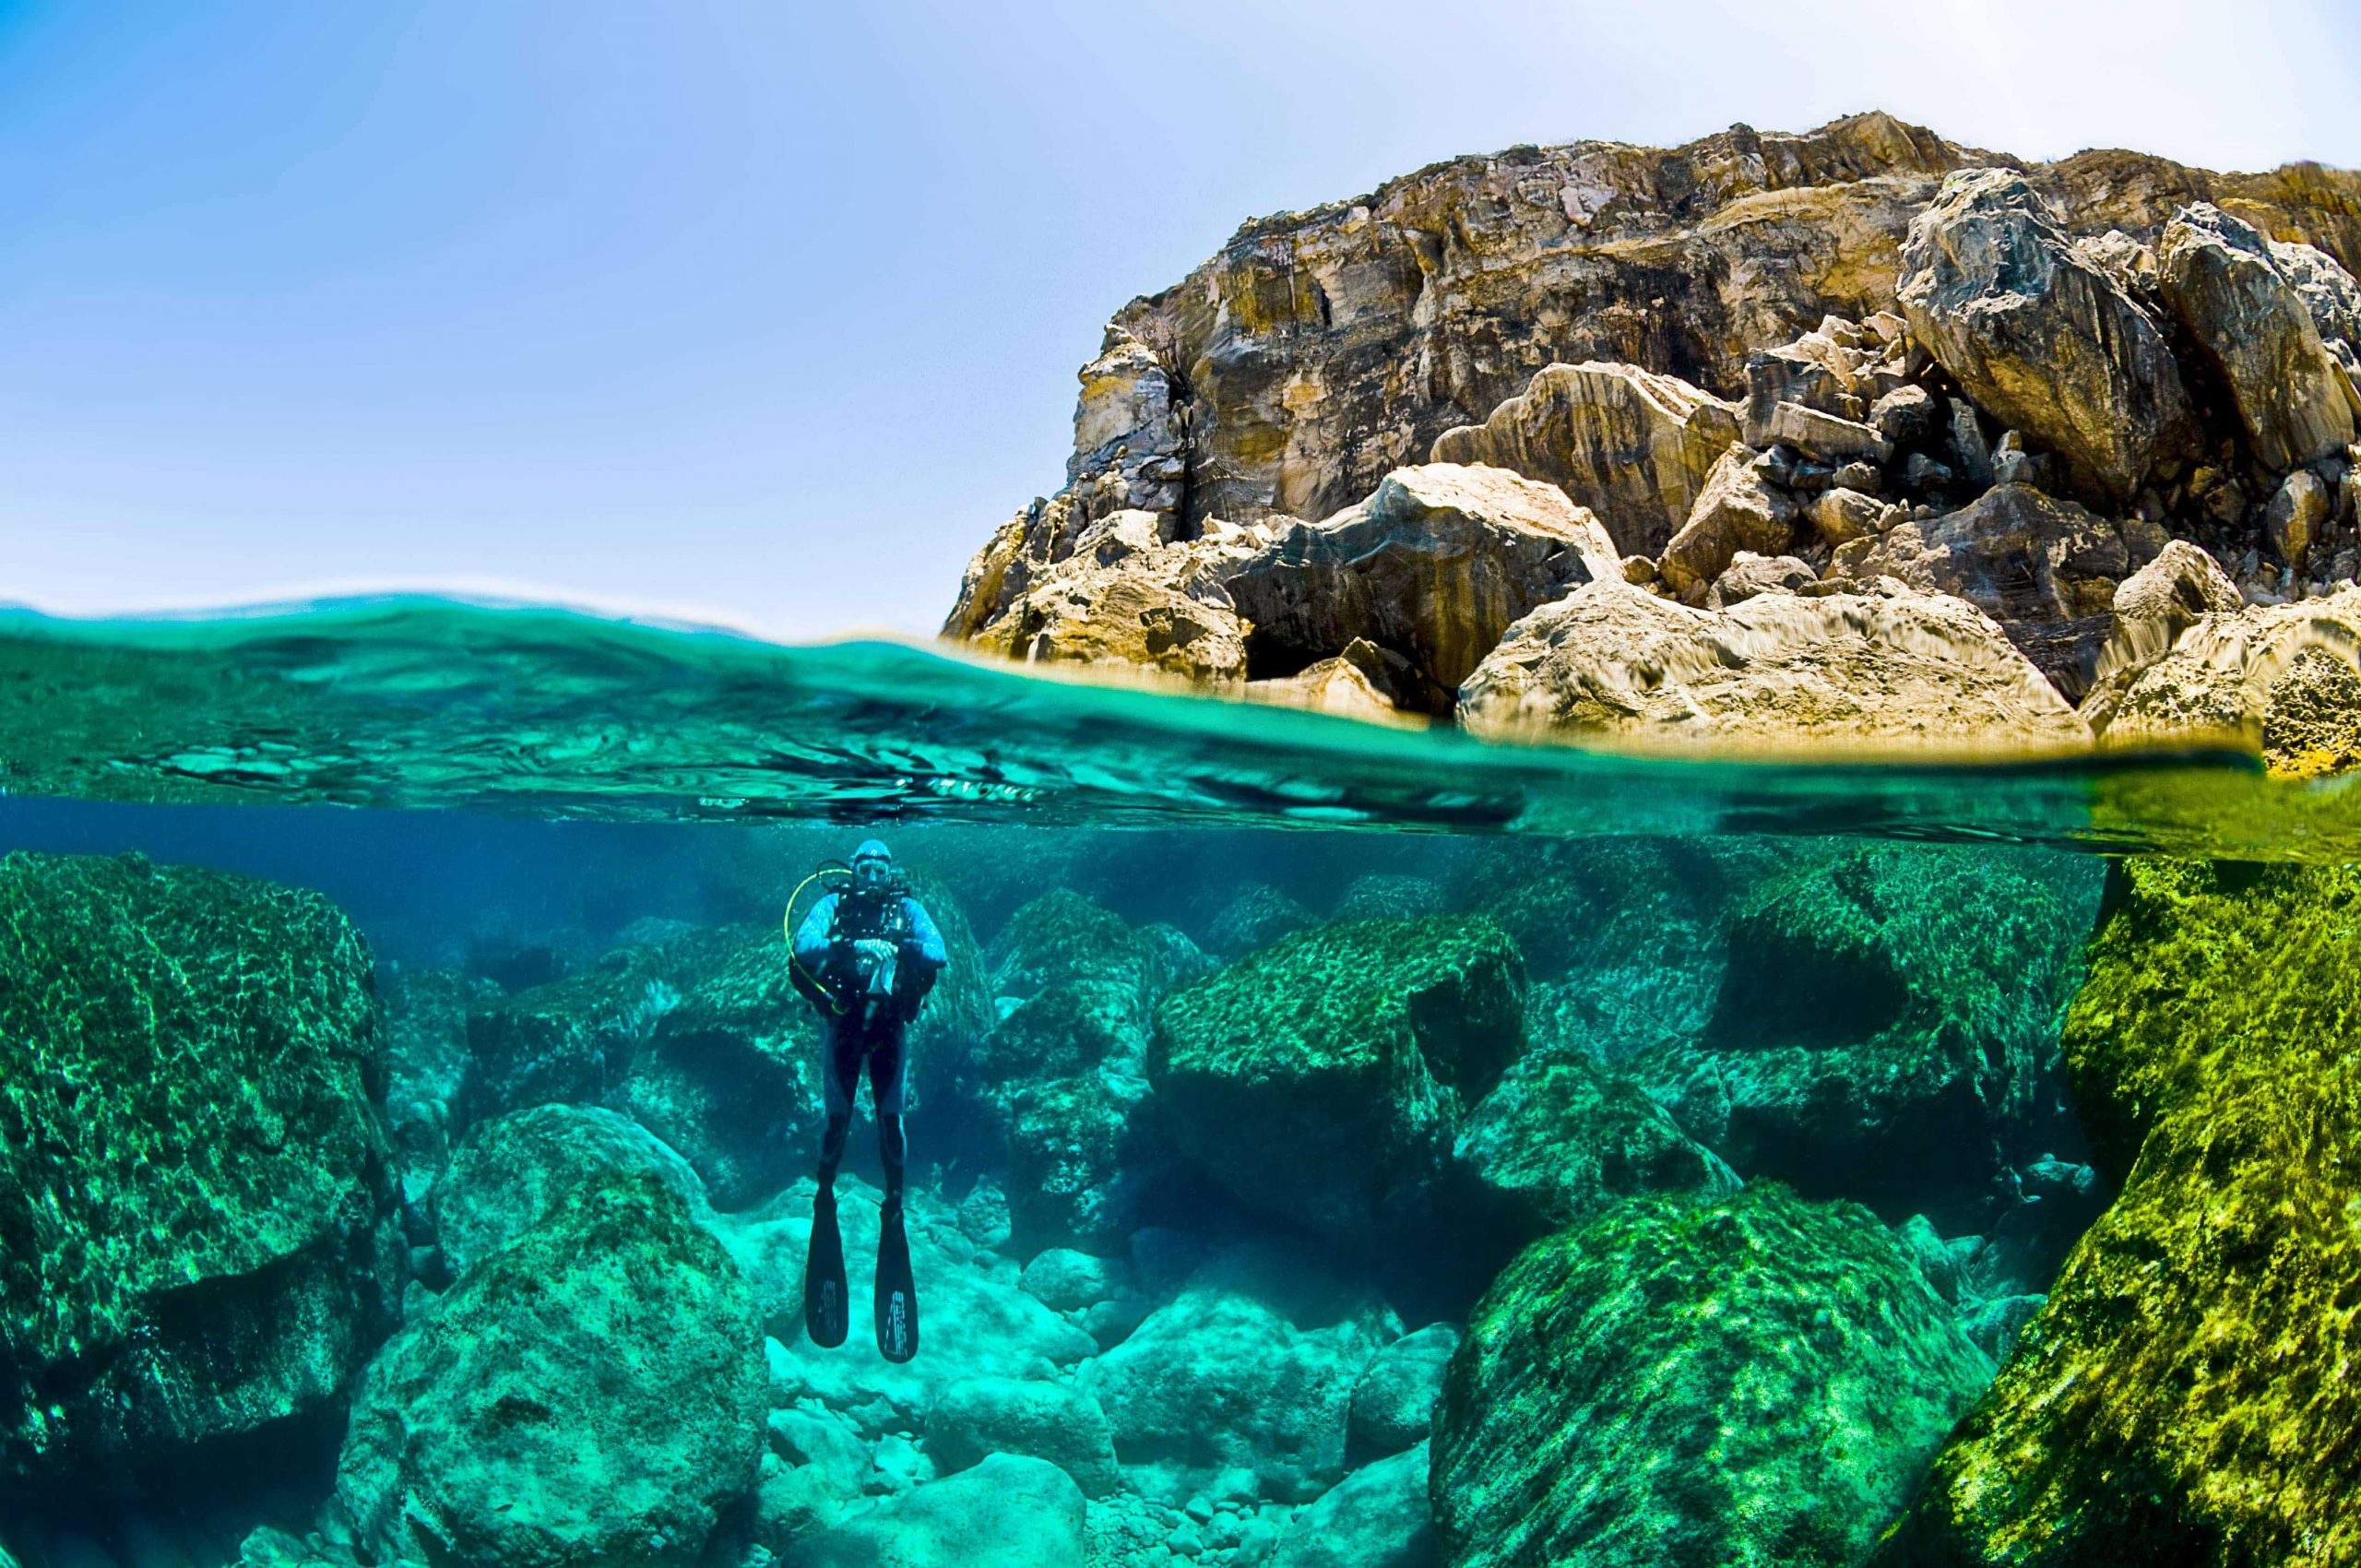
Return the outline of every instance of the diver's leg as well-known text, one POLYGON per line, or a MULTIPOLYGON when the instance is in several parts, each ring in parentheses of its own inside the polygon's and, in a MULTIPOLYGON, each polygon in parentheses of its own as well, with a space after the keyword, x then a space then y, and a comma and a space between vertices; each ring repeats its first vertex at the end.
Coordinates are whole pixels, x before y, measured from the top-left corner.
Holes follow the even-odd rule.
POLYGON ((898 1209, 902 1201, 907 1157, 907 1142, 904 1121, 907 1053, 901 1029, 896 1028, 876 1042, 870 1055, 869 1074, 879 1131, 881 1160, 885 1175, 885 1204, 890 1208, 898 1209))
POLYGON ((818 1179, 821 1189, 831 1190, 847 1144, 852 1110, 852 1097, 859 1079, 859 1052, 855 1042, 834 1031, 825 1049, 824 1096, 825 1115, 818 1179))

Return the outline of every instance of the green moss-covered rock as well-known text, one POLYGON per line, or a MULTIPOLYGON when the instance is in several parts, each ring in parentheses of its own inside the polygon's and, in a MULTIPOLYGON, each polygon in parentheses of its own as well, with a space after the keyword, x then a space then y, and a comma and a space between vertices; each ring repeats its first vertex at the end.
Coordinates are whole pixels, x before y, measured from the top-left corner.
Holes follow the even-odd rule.
POLYGON ((1709 1206, 1639 1198, 1527 1249, 1486 1293, 1448 1370, 1434 1424, 1431 1497, 1450 1568, 1690 1562, 1743 1568, 1816 1568, 1857 1562, 1907 1499, 1945 1433, 1991 1376, 1991 1364, 1966 1340, 1891 1234, 1859 1206, 1811 1204, 1775 1185, 1759 1185, 1709 1206))
POLYGON ((765 1375, 754 1295, 734 1264, 673 1191, 654 1178, 635 1175, 584 1186, 504 1247, 477 1261, 420 1320, 404 1327, 372 1365, 356 1399, 330 1509, 338 1526, 376 1555, 495 1568, 652 1568, 696 1562, 722 1511, 752 1485, 763 1443, 765 1375))
POLYGON ((0 859, 0 1481, 77 1469, 81 1479, 185 1462, 187 1446, 324 1409, 388 1322, 401 1267, 384 1134, 373 1092, 382 1078, 381 1039, 366 947, 353 927, 321 897, 243 878, 122 859, 13 854, 0 859))
POLYGON ((454 1153, 433 1206, 444 1262, 457 1276, 540 1224, 579 1191, 632 1176, 652 1177, 676 1194, 694 1215, 703 1216, 707 1202, 698 1178, 680 1155, 635 1123, 605 1109, 550 1105, 511 1113, 475 1127, 454 1153))
POLYGON ((2361 1384, 2354 1367, 2361 1324, 2361 871, 2132 862, 2126 868, 2065 1030, 2069 1069, 2102 1158, 2123 1175, 2122 1193, 2071 1254, 1999 1381, 1941 1457, 1925 1493, 1880 1561, 1898 1564, 2343 1564, 2361 1560, 2361 1384))
POLYGON ((1103 1072, 1026 1086, 1010 1096, 1006 1140, 1010 1208, 1014 1233, 1029 1243, 1078 1243, 1109 1246, 1137 1227, 1155 1190, 1167 1177, 1172 1160, 1150 1117, 1146 1081, 1103 1072))
POLYGON ((1725 921, 1728 965, 1711 1019, 1701 1036, 1648 1052, 1633 1067, 1689 1131, 1749 1176, 1771 1175, 1810 1195, 1866 1200, 1894 1222, 1922 1211, 1947 1231, 1980 1231, 2006 1190, 2009 1169, 2070 1139, 2058 1061, 2058 1026, 2080 971, 2080 949, 2096 905, 2100 872, 2087 859, 1880 845, 1806 865, 1759 884, 1736 900, 1725 921))
POLYGON ((1501 928, 1481 918, 1435 918, 1422 921, 1356 922, 1322 928, 1251 955, 1199 984, 1170 994, 1159 1008, 1148 1070, 1178 1147, 1243 1207, 1349 1242, 1370 1242, 1389 1218, 1430 1203, 1463 1107, 1489 1091, 1523 1045, 1524 964, 1501 928))

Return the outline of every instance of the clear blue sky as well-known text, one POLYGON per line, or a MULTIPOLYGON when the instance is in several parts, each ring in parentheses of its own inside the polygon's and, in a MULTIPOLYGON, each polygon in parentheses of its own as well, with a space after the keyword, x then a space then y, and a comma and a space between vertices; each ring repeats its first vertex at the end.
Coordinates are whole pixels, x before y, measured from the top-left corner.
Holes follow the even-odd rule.
POLYGON ((367 584, 508 586, 562 598, 707 612, 791 636, 872 626, 931 631, 970 550, 1015 505, 1060 482, 1077 367, 1122 301, 1176 279, 1249 215, 1316 204, 1454 152, 1594 136, 1668 144, 1742 120, 1769 130, 1880 106, 1960 138, 2036 157, 2127 144, 2219 167, 2361 159, 2361 19, 2355 0, 2271 6, 1717 4, 1663 6, 1226 1, 1014 5, 628 0, 0 4, 0 597, 74 612, 222 602, 367 584))

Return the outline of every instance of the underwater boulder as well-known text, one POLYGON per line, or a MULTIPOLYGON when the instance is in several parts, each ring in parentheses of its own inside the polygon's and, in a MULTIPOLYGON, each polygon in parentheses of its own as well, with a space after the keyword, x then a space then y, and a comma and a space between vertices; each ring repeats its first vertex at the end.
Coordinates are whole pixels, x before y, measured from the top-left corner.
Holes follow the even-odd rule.
POLYGON ((678 1196, 694 1216, 707 1215, 706 1195, 697 1176, 677 1153, 636 1123, 607 1109, 552 1105, 515 1112, 476 1126, 455 1152, 433 1204, 437 1235, 445 1265, 455 1277, 539 1225, 576 1193, 635 1174, 655 1179, 678 1196))
POLYGON ((1227 959, 1275 944, 1314 924, 1317 918, 1292 896, 1266 883, 1253 883, 1240 891, 1214 915, 1205 929, 1205 950, 1227 959))
POLYGON ((1224 1478, 1249 1478, 1255 1494, 1279 1502, 1309 1502, 1335 1484, 1345 1473, 1351 1395, 1372 1354, 1400 1332, 1391 1314, 1367 1292, 1327 1273, 1297 1251, 1247 1243, 1219 1254, 1198 1269, 1177 1297, 1150 1314, 1122 1343, 1083 1365, 1077 1382, 1104 1409, 1133 1490, 1176 1505, 1224 1478))
POLYGON ((1565 1568, 1690 1562, 1753 1568, 1856 1564, 1909 1498, 1947 1431, 1990 1379, 1992 1364, 1969 1342, 1889 1231, 1858 1205, 1810 1203, 1767 1182, 1707 1206, 1638 1198, 1526 1249, 1486 1293, 1449 1368, 1434 1423, 1430 1498, 1450 1568, 1500 1568, 1545 1562, 1565 1568))
POLYGON ((448 1292, 391 1340, 361 1383, 339 1465, 330 1519, 374 1554, 496 1567, 571 1563, 656 1568, 696 1562, 720 1515, 752 1486, 764 1443, 765 1373, 754 1293, 728 1254, 670 1186, 644 1174, 582 1186, 513 1241, 476 1262, 448 1292))
POLYGON ((453 1120, 458 1128, 514 1110, 547 1103, 597 1103, 606 1099, 660 1017, 680 1000, 679 985, 660 949, 624 950, 611 966, 505 996, 470 1012, 467 1023, 469 1063, 453 1120))
POLYGON ((2354 1303, 2361 1299, 2361 984, 2353 959, 2361 927, 2361 870, 2131 861, 2118 873, 2064 1034, 2067 1063, 2100 1163, 2123 1188, 2065 1264, 1996 1385, 1941 1455, 1923 1495, 1879 1559, 1880 1568, 2010 1562, 2028 1568, 2099 1562, 2327 1564, 2361 1561, 2361 1389, 2352 1375, 2354 1303))
POLYGON ((1425 1217, 1464 1105, 1485 1095, 1523 1046, 1524 962, 1505 932, 1484 918, 1440 917, 1412 921, 1364 921, 1324 927, 1248 956, 1200 984, 1171 993, 1160 1006, 1147 1069, 1174 1142, 1203 1175, 1245 1208, 1348 1246, 1369 1246, 1397 1218, 1425 1217))
POLYGON ((1874 846, 1804 864, 1738 897, 1724 921, 1728 966, 1711 1020, 1698 1037, 1662 1047, 1635 1061, 1633 1071, 1689 1133, 1749 1177, 1776 1177, 1810 1197, 1854 1197, 1897 1222, 1923 1211, 1946 1233, 1981 1231, 2011 1193, 2013 1166, 2073 1139, 2058 1064, 2058 1022, 2079 973, 2079 947, 2095 910, 2100 872, 2089 860, 1924 846, 1874 846))
POLYGON ((962 1568, 986 1563, 1018 1568, 1042 1568, 1084 1562, 1086 1503, 1081 1491, 1066 1473, 1046 1460, 997 1454, 956 1475, 928 1482, 827 1529, 788 1544, 780 1568, 962 1568))
POLYGON ((946 1475, 969 1468, 994 1454, 1018 1455, 1046 1460, 1058 1466, 1089 1496, 1104 1496, 1121 1488, 1121 1479, 1107 1418, 1094 1398, 1071 1384, 1034 1379, 990 1377, 962 1379, 943 1389, 927 1420, 928 1453, 946 1475))
POLYGON ((0 1494, 22 1485, 136 1483, 144 1473, 185 1468, 192 1447, 323 1416, 392 1318, 403 1261, 379 1103, 385 1062, 368 950, 353 925, 320 897, 239 876, 122 859, 14 853, 0 859, 0 1494))
POLYGON ((423 1205, 449 1158, 454 1111, 469 1065, 468 1016, 471 1010, 495 1004, 499 994, 491 982, 453 969, 396 969, 381 974, 379 988, 386 1008, 386 1119, 405 1206, 423 1205))
POLYGON ((1440 1559, 1429 1492, 1430 1458, 1425 1440, 1416 1446, 1356 1470, 1319 1499, 1295 1514, 1264 1562, 1266 1568, 1434 1568, 1440 1559))
POLYGON ((1352 1390, 1349 1408, 1348 1457, 1355 1462, 1393 1455, 1426 1442, 1447 1364, 1462 1340, 1462 1332, 1453 1324, 1438 1323, 1427 1325, 1377 1350, 1352 1390))

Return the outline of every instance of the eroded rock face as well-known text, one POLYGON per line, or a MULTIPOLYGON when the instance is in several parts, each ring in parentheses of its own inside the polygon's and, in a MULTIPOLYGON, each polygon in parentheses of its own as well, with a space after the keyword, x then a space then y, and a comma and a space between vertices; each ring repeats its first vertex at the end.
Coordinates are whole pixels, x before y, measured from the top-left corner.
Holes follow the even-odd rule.
POLYGON ((2195 422, 2176 361, 2159 327, 2115 279, 2075 248, 2054 209, 2024 176, 2008 169, 1963 172, 1947 179, 1939 198, 1911 223, 1897 299, 1914 335, 1980 409, 2033 436, 2066 459, 2075 479, 2103 498, 2128 499, 2161 463, 2175 461, 2194 451, 2195 422))
POLYGON ((1524 392, 1504 401, 1480 424, 1453 428, 1436 438, 1430 457, 1437 463, 1489 465, 1558 485, 1572 501, 1596 514, 1619 553, 1655 554, 1687 518, 1712 467, 1738 434, 1737 408, 1679 379, 1630 365, 1593 361, 1579 365, 1553 364, 1537 373, 1524 392))
POLYGON ((0 1489, 70 1474, 78 1485, 110 1476, 128 1490, 146 1473, 187 1469, 193 1447, 327 1409, 391 1319, 402 1270, 386 1140, 372 1090, 384 1066, 368 949, 350 921, 319 897, 236 876, 122 859, 14 854, 0 859, 0 1489))
POLYGON ((1520 621, 1462 688, 1458 715, 1464 727, 1483 736, 1570 734, 1652 746, 1776 744, 1967 750, 2082 745, 2088 731, 2061 696, 1989 618, 1964 600, 1873 585, 1869 592, 1803 597, 1767 593, 1719 612, 1690 609, 1622 584, 1595 584, 1520 621))
MULTIPOLYGON (((2257 460, 2274 473, 2336 453, 2356 438, 2355 409, 2346 367, 2324 344, 2312 308, 2267 241, 2251 225, 2204 202, 2185 210, 2165 231, 2157 255, 2163 296, 2227 386, 2257 460)), ((2336 291, 2323 276, 2313 284, 2325 300, 2336 291)))
POLYGON ((2226 742, 2258 748, 2273 771, 2299 776, 2343 772, 2361 757, 2361 590, 2348 588, 2326 599, 2204 614, 2148 663, 2127 660, 2095 688, 2083 707, 2103 746, 2226 742))
POLYGON ((1497 469, 1439 463, 1389 473, 1367 500, 1318 524, 1296 524, 1224 577, 1231 601, 1252 624, 1251 658, 1256 668, 1281 671, 1341 653, 1357 640, 1399 654, 1413 671, 1418 705, 1445 710, 1459 683, 1514 619, 1584 582, 1620 576, 1619 557, 1596 519, 1553 487, 1497 469))
POLYGON ((1768 1568, 1857 1562, 1909 1497, 1928 1458, 1993 1372, 1889 1232, 1858 1206, 1808 1204, 1773 1183, 1700 1207, 1635 1201, 1527 1249, 1487 1292, 1449 1369, 1434 1424, 1431 1494, 1445 1562, 1456 1568, 1705 1562, 1768 1568))
POLYGON ((724 1507, 752 1484, 762 1448, 765 1379, 755 1296, 734 1263, 670 1187, 643 1175, 582 1186, 516 1240, 479 1260, 421 1318, 404 1328, 372 1364, 355 1403, 331 1509, 354 1538, 378 1554, 523 1568, 553 1562, 694 1564, 724 1507))
POLYGON ((2067 1054, 2101 1160, 2124 1178, 2124 1191, 2072 1253, 1998 1384, 1946 1449, 1911 1515, 1877 1561, 1892 1568, 2009 1562, 2044 1567, 2088 1561, 2334 1564, 2361 1555, 2361 1454, 2348 1439, 2361 1419, 2344 1333, 2361 1281, 2352 1215, 2361 1197, 2350 1159, 2327 1155, 2361 1139, 2361 1008, 2350 954, 2361 882, 2351 869, 2130 862, 2092 946, 2090 977, 2067 1020, 2067 1054))

